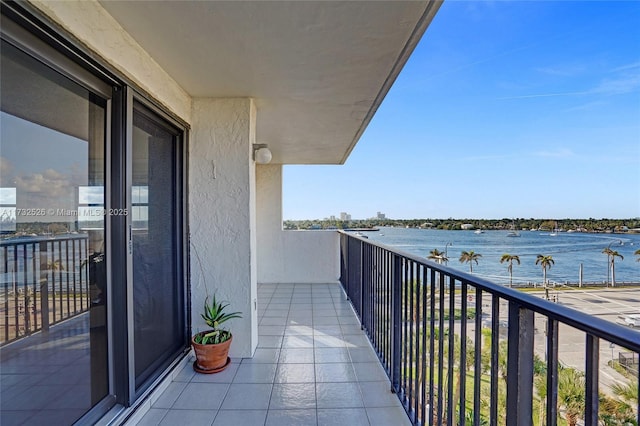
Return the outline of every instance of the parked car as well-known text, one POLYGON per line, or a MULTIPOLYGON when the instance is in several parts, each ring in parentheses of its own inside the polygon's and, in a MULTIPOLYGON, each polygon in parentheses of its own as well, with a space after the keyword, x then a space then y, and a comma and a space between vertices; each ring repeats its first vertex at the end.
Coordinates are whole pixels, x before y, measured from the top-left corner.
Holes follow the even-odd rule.
POLYGON ((620 323, 629 327, 640 327, 640 314, 633 314, 629 315, 619 316, 619 321, 620 323))

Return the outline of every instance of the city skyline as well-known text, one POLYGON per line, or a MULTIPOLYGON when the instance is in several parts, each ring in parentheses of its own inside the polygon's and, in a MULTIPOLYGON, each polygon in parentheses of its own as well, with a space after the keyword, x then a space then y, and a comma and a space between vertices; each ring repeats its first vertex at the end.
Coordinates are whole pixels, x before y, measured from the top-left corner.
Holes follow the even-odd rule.
POLYGON ((321 219, 345 210, 355 218, 367 218, 377 211, 385 211, 390 218, 489 218, 512 217, 568 218, 631 218, 640 216, 640 31, 636 24, 640 19, 640 2, 445 2, 344 166, 285 166, 283 181, 283 219, 321 219))

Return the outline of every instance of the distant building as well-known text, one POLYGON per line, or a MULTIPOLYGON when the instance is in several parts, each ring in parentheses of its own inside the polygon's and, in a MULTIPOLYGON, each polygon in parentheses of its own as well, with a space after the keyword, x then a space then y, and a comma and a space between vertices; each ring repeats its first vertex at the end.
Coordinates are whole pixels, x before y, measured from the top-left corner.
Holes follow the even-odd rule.
POLYGON ((331 215, 329 218, 329 220, 334 221, 336 220, 336 216, 335 215, 331 215))
POLYGON ((386 215, 385 214, 381 212, 377 212, 377 216, 376 214, 377 219, 381 219, 382 220, 386 219, 386 215))
POLYGON ((350 221, 351 219, 351 215, 345 212, 341 212, 340 215, 340 220, 343 221, 350 221))
POLYGON ((474 226, 475 225, 466 223, 467 224, 461 224, 461 229, 464 230, 470 230, 474 229, 474 226))

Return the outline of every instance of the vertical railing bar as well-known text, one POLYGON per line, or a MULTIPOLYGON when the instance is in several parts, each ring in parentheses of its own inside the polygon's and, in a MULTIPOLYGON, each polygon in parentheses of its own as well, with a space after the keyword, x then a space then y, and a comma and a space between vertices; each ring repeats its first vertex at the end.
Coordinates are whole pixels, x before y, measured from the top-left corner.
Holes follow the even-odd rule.
POLYGON ((380 306, 381 293, 380 289, 381 277, 381 272, 384 267, 383 262, 380 256, 380 248, 376 246, 374 250, 375 274, 373 284, 374 284, 373 289, 372 300, 371 298, 373 312, 372 313, 372 326, 374 330, 373 334, 378 342, 376 354, 381 358, 383 354, 384 342, 381 336, 379 319, 381 315, 380 306))
POLYGON ((453 425, 456 402, 454 396, 454 376, 455 362, 454 358, 455 352, 455 332, 454 328, 455 322, 455 279, 449 275, 449 296, 448 345, 447 376, 447 425, 453 425))
MULTIPOLYGON (((422 374, 421 393, 421 402, 420 411, 422 414, 420 424, 425 425, 428 414, 429 414, 426 409, 426 383, 425 381, 427 373, 426 357, 427 355, 427 300, 428 296, 427 285, 428 281, 427 266, 422 266, 422 312, 421 325, 422 333, 421 370, 422 374)), ((431 353, 429 353, 429 357, 431 357, 431 353)))
POLYGON ((366 249, 366 244, 361 242, 361 275, 360 308, 360 326, 361 330, 366 330, 366 299, 365 295, 366 289, 368 285, 368 281, 367 277, 369 269, 368 253, 366 249))
POLYGON ((402 260, 400 256, 393 254, 393 264, 392 297, 392 325, 393 329, 392 358, 392 375, 391 386, 392 392, 400 394, 400 375, 401 367, 400 363, 401 327, 401 286, 402 260))
POLYGON ((37 279, 36 258, 37 252, 37 248, 36 250, 37 244, 32 242, 32 271, 33 299, 32 304, 33 302, 33 313, 34 331, 37 331, 39 328, 38 323, 37 294, 38 296, 37 279))
POLYGON ((375 306, 375 300, 377 281, 377 274, 376 272, 378 268, 377 257, 377 247, 373 246, 370 246, 371 269, 370 274, 370 288, 368 300, 369 306, 369 319, 367 327, 370 329, 368 333, 370 337, 374 342, 374 348, 376 349, 376 353, 379 353, 380 343, 377 335, 377 331, 375 321, 376 317, 375 306))
POLYGON ((387 256, 381 248, 379 254, 381 263, 380 280, 378 286, 378 301, 377 305, 379 314, 377 319, 378 335, 382 343, 380 355, 385 361, 385 370, 390 377, 388 350, 388 346, 387 333, 385 331, 385 325, 383 321, 387 317, 387 311, 389 303, 388 297, 388 293, 386 290, 388 281, 387 260, 387 256))
POLYGON ((14 314, 15 328, 16 338, 20 337, 19 312, 19 302, 18 295, 17 280, 16 271, 18 266, 17 263, 18 256, 17 251, 17 245, 13 245, 13 257, 12 255, 13 262, 12 274, 11 278, 13 286, 13 294, 14 314))
POLYGON ((481 395, 481 384, 482 362, 482 318, 483 314, 482 309, 482 289, 475 287, 475 304, 476 308, 475 329, 474 356, 474 400, 473 404, 474 416, 474 426, 479 426, 481 421, 480 409, 481 395))
POLYGON ((407 291, 408 295, 405 300, 408 298, 408 306, 405 308, 409 311, 408 318, 405 318, 405 322, 408 332, 405 337, 408 342, 408 348, 403 346, 408 353, 406 354, 405 359, 408 358, 407 363, 406 379, 407 383, 406 387, 408 396, 407 400, 410 408, 413 405, 412 402, 415 397, 415 393, 412 384, 411 376, 415 375, 415 367, 413 363, 413 350, 414 336, 415 334, 413 326, 414 316, 414 294, 415 290, 414 275, 415 262, 407 260, 408 283, 407 283, 409 290, 407 291))
POLYGON ((439 326, 438 337, 438 359, 439 363, 438 370, 438 392, 437 425, 442 425, 443 415, 443 391, 442 391, 444 380, 443 362, 444 354, 444 340, 443 336, 444 332, 444 304, 445 282, 445 276, 440 272, 438 273, 440 290, 439 299, 439 317, 438 322, 439 326))
POLYGON ((559 367, 558 356, 559 339, 558 332, 558 321, 551 318, 547 318, 547 337, 546 341, 547 347, 547 374, 546 381, 547 393, 546 410, 547 426, 556 426, 557 420, 558 377, 558 365, 559 367))
POLYGON ((391 375, 393 374, 392 359, 393 350, 392 341, 393 324, 392 322, 393 318, 392 309, 393 308, 392 301, 394 272, 393 268, 394 264, 392 253, 388 252, 385 253, 387 265, 387 276, 385 282, 387 302, 385 306, 387 322, 385 323, 387 347, 387 358, 389 361, 389 371, 391 375))
POLYGON ((31 334, 31 321, 29 310, 30 306, 28 294, 29 287, 28 284, 28 272, 27 249, 27 244, 24 244, 23 249, 23 265, 22 269, 23 271, 22 283, 24 291, 24 311, 25 331, 25 335, 31 334))
POLYGON ((38 263, 39 265, 39 283, 41 295, 40 298, 41 320, 41 327, 43 331, 48 331, 50 324, 50 316, 49 293, 49 272, 48 268, 49 260, 48 258, 49 254, 48 246, 49 246, 48 242, 39 242, 39 259, 38 263))
POLYGON ((386 262, 384 254, 380 248, 378 248, 377 253, 380 265, 380 269, 378 273, 377 292, 377 299, 376 306, 377 312, 376 321, 377 337, 381 343, 381 346, 378 355, 385 360, 385 369, 388 375, 388 369, 386 364, 387 360, 386 354, 387 346, 386 341, 381 322, 385 315, 386 299, 386 295, 384 291, 386 272, 386 262))
POLYGON ((435 391, 434 386, 435 362, 436 357, 435 354, 435 306, 436 284, 436 272, 432 267, 430 270, 430 321, 429 354, 430 354, 429 361, 429 402, 428 425, 433 426, 434 396, 435 391))
POLYGON ((382 342, 379 337, 379 333, 377 319, 379 317, 377 300, 379 293, 379 271, 380 267, 379 256, 379 248, 374 246, 372 254, 374 266, 372 273, 373 274, 372 281, 371 308, 372 309, 371 316, 372 335, 376 338, 377 345, 376 351, 379 356, 382 342))
POLYGON ((67 293, 66 298, 67 310, 67 314, 65 318, 71 317, 71 302, 69 292, 70 294, 70 290, 69 267, 69 240, 65 240, 65 254, 66 276, 66 289, 67 293))
POLYGON ((59 317, 58 321, 54 321, 56 322, 61 321, 65 318, 64 311, 63 288, 62 262, 62 241, 58 240, 58 267, 59 289, 59 305, 60 303, 59 317))
MULTIPOLYGON (((86 301, 87 306, 86 307, 87 311, 90 307, 90 301, 91 297, 90 293, 89 270, 89 250, 88 239, 83 239, 84 246, 83 253, 85 258, 87 261, 85 267, 85 292, 86 296, 82 299, 86 301)), ((106 259, 103 254, 102 259, 103 263, 106 259)), ((106 281, 106 275, 101 278, 106 281)))
POLYGON ((80 308, 83 313, 84 311, 84 304, 83 283, 83 274, 84 266, 88 263, 88 259, 85 263, 84 259, 83 252, 82 246, 83 248, 83 239, 78 240, 79 246, 80 260, 79 269, 80 301, 80 308))
POLYGON ((467 310, 467 282, 463 281, 461 284, 461 322, 460 355, 459 379, 460 395, 459 422, 460 426, 466 426, 466 385, 467 341, 467 317, 468 319, 467 310))
POLYGON ((346 267, 345 288, 346 300, 350 302, 350 285, 349 285, 351 274, 351 268, 352 270, 350 255, 351 238, 350 238, 345 235, 345 255, 346 259, 345 261, 346 267))
POLYGON ((492 309, 491 338, 491 359, 490 382, 490 426, 497 426, 498 406, 498 385, 499 341, 499 297, 492 293, 492 309))
POLYGON ((505 417, 507 426, 517 426, 518 414, 518 383, 520 379, 519 372, 518 348, 520 344, 519 327, 519 312, 520 306, 513 301, 509 301, 508 306, 508 336, 507 340, 508 344, 507 349, 507 373, 508 377, 517 377, 519 380, 508 380, 506 384, 507 386, 506 392, 507 392, 505 417))
POLYGON ((507 380, 507 390, 506 421, 508 426, 530 426, 532 419, 533 381, 534 335, 534 316, 533 311, 521 307, 517 302, 509 301, 508 316, 509 320, 508 331, 508 340, 507 377, 517 377, 517 380, 507 380))
POLYGON ((585 390, 585 426, 598 426, 598 421, 599 395, 598 391, 599 377, 599 339, 591 334, 587 333, 586 338, 586 347, 585 390))
MULTIPOLYGON (((4 307, 5 311, 4 332, 5 332, 4 341, 8 341, 12 340, 9 336, 9 319, 10 315, 9 304, 9 280, 7 279, 4 283, 4 307)), ((3 272, 7 275, 9 274, 8 267, 9 264, 8 259, 8 247, 4 245, 3 249, 4 261, 4 267, 3 272)))
POLYGON ((393 275, 391 261, 391 254, 385 250, 385 259, 386 265, 384 285, 385 291, 385 303, 383 307, 385 314, 386 323, 382 325, 382 326, 386 333, 384 338, 386 343, 385 348, 385 356, 388 363, 387 367, 390 377, 392 376, 392 345, 391 340, 392 328, 390 330, 392 317, 391 311, 392 307, 391 298, 391 284, 393 279, 393 275))
POLYGON ((78 312, 77 303, 77 294, 76 271, 76 241, 74 238, 72 241, 71 239, 72 249, 72 253, 73 253, 72 257, 73 273, 72 278, 73 276, 73 304, 74 314, 78 312))
MULTIPOLYGON (((635 394, 640 395, 640 353, 637 353, 639 360, 638 368, 636 372, 636 383, 637 389, 635 394)), ((638 398, 637 403, 636 411, 637 415, 637 424, 640 425, 640 398, 638 398)))
POLYGON ((414 265, 415 271, 415 282, 416 282, 414 290, 415 310, 415 319, 413 322, 415 345, 415 351, 414 356, 415 358, 413 386, 414 390, 414 423, 419 423, 419 405, 421 396, 420 387, 420 377, 422 373, 421 369, 420 354, 420 341, 421 301, 421 295, 420 270, 421 266, 417 264, 414 265))

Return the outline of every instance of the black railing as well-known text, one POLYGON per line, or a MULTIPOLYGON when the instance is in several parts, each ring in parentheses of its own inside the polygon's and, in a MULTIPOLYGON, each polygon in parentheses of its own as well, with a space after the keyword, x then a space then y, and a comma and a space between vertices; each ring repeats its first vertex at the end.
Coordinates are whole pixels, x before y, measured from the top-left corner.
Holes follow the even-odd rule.
POLYGON ((87 311, 90 306, 88 267, 88 240, 85 234, 51 237, 31 237, 0 241, 0 346, 42 330, 48 330, 50 326, 87 311))
POLYGON ((639 424, 638 404, 639 376, 637 363, 626 366, 612 359, 609 365, 600 356, 600 341, 611 342, 603 351, 616 346, 632 360, 640 354, 640 332, 604 320, 520 291, 501 286, 389 247, 341 232, 341 282, 390 379, 391 387, 404 406, 413 424, 420 425, 556 425, 559 417, 566 419, 567 424, 575 424, 581 418, 585 425, 612 424, 639 424), (577 334, 581 340, 570 346, 577 354, 565 357, 572 361, 583 356, 580 367, 565 365, 559 359, 560 334, 570 340, 577 334), (615 383, 600 383, 599 374, 602 368, 618 368, 611 375, 615 383), (617 396, 611 384, 630 389, 634 397, 617 396))

